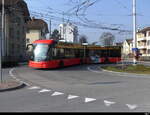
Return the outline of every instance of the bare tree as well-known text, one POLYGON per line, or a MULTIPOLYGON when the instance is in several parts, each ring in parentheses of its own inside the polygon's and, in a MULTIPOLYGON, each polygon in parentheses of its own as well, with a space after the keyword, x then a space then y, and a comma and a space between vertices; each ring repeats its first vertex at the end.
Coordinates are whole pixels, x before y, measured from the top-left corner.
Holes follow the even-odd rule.
POLYGON ((58 30, 56 29, 55 29, 52 34, 51 37, 51 38, 55 40, 59 40, 60 39, 60 35, 58 30))
POLYGON ((80 44, 84 43, 88 43, 87 38, 87 36, 83 35, 82 34, 79 38, 79 43, 82 43, 80 44))
POLYGON ((112 46, 115 39, 115 37, 112 33, 108 32, 103 32, 101 36, 100 37, 100 42, 101 42, 103 46, 112 46))

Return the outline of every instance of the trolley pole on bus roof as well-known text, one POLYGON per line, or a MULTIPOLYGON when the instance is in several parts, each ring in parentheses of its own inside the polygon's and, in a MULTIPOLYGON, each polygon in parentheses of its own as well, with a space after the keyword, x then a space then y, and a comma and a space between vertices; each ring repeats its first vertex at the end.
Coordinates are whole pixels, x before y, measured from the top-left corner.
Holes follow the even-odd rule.
POLYGON ((133 50, 132 48, 134 55, 133 60, 133 64, 136 64, 137 62, 136 55, 137 57, 137 44, 136 31, 136 0, 133 0, 133 50))
POLYGON ((1 22, 1 32, 0 45, 0 75, 1 83, 3 83, 2 69, 2 40, 4 40, 4 13, 5 15, 4 9, 5 11, 4 4, 4 0, 2 0, 2 6, 1 19, 2 17, 1 22))
POLYGON ((50 18, 49 29, 49 39, 51 39, 51 20, 50 18))

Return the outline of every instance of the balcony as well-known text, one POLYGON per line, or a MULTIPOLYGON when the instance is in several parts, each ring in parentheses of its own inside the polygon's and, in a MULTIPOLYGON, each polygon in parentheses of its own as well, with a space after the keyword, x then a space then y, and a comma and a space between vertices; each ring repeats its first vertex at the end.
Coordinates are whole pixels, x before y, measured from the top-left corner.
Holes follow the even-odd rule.
POLYGON ((140 46, 142 45, 138 46, 139 49, 147 49, 147 46, 145 45, 140 46))
POLYGON ((142 56, 148 56, 148 54, 142 54, 142 56))
POLYGON ((143 38, 137 38, 137 41, 143 41, 147 40, 146 37, 141 37, 143 38))

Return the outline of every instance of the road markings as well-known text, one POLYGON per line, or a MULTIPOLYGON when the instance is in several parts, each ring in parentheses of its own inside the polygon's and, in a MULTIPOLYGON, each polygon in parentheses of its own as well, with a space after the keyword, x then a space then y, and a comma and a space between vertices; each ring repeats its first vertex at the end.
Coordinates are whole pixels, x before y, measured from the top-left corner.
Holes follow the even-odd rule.
POLYGON ((88 71, 94 72, 97 73, 102 73, 99 71, 94 70, 89 67, 87 67, 88 71))
POLYGON ((25 82, 20 80, 20 82, 26 84, 24 85, 29 86, 31 85, 25 82))
POLYGON ((72 95, 68 95, 68 99, 67 97, 68 101, 70 99, 78 98, 79 96, 72 95))
POLYGON ((127 107, 131 110, 136 109, 138 106, 134 104, 135 105, 126 104, 127 107))
POLYGON ((107 106, 111 106, 111 105, 116 103, 117 102, 113 102, 105 100, 104 101, 105 105, 107 106))
POLYGON ((52 91, 47 89, 43 89, 38 92, 40 93, 48 92, 52 91))
POLYGON ((51 96, 63 95, 65 93, 58 92, 54 92, 51 96))
POLYGON ((9 75, 12 77, 14 77, 13 73, 12 73, 14 69, 13 67, 9 72, 9 75))
POLYGON ((34 86, 27 89, 33 90, 31 89, 40 89, 40 87, 36 86, 34 86))
POLYGON ((85 98, 85 103, 91 102, 96 100, 97 99, 91 98, 85 98))

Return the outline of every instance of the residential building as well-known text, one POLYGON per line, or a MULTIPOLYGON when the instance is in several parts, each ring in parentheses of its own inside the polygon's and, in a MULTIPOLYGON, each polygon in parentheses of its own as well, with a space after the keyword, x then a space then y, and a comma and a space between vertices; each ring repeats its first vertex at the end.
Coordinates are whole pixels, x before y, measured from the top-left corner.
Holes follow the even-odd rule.
POLYGON ((144 29, 138 30, 137 35, 137 46, 139 50, 139 51, 142 55, 140 56, 147 58, 149 58, 150 61, 150 27, 145 27, 144 29))
POLYGON ((77 43, 78 41, 78 27, 74 25, 71 23, 68 23, 64 24, 60 24, 59 26, 59 30, 61 38, 60 41, 66 42, 77 43))
POLYGON ((117 46, 123 47, 121 46, 123 46, 123 42, 118 42, 114 44, 117 46))
POLYGON ((34 17, 29 21, 28 21, 27 25, 26 40, 26 45, 34 43, 33 42, 33 41, 42 39, 46 39, 46 35, 49 31, 48 30, 48 25, 44 20, 40 19, 35 19, 34 17))
MULTIPOLYGON (((5 0, 5 5, 4 3, 5 8, 4 25, 5 29, 4 30, 4 37, 2 40, 2 62, 5 63, 15 63, 19 61, 23 61, 25 56, 26 45, 26 41, 25 37, 26 35, 26 24, 27 22, 30 18, 30 16, 27 5, 24 1, 25 0, 5 0)), ((2 12, 2 0, 0 2, 0 12, 2 12)), ((2 13, 0 13, 0 19, 2 19, 2 13)), ((2 28, 0 28, 0 34, 2 34, 2 28)), ((1 23, 0 22, 0 27, 2 27, 1 23)))
POLYGON ((127 39, 123 42, 122 49, 122 56, 125 58, 132 57, 132 53, 133 43, 133 39, 127 39))

